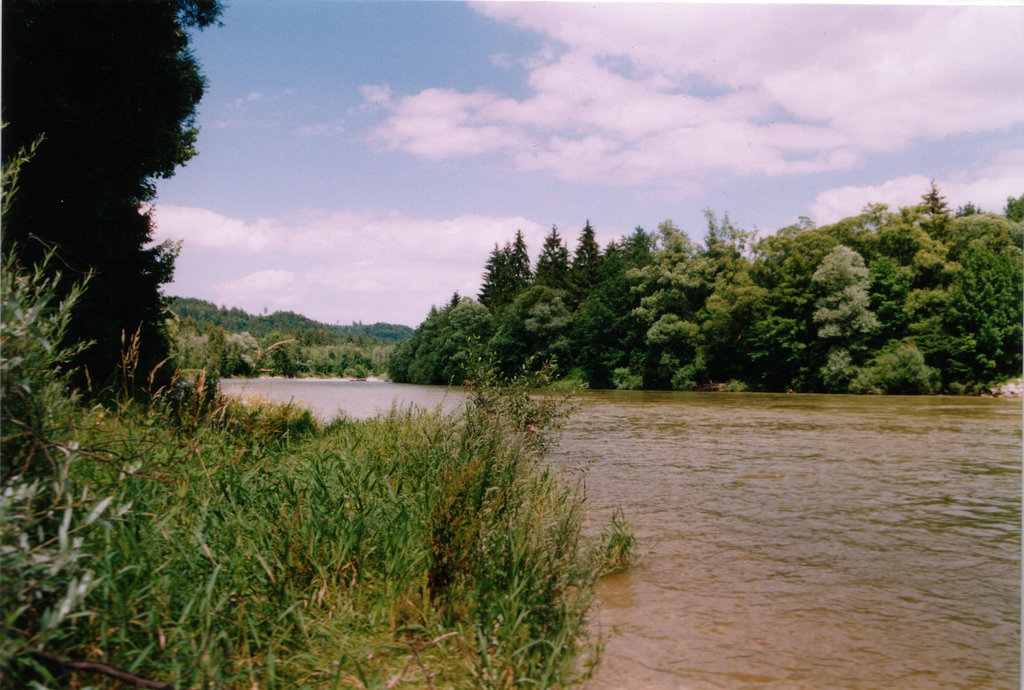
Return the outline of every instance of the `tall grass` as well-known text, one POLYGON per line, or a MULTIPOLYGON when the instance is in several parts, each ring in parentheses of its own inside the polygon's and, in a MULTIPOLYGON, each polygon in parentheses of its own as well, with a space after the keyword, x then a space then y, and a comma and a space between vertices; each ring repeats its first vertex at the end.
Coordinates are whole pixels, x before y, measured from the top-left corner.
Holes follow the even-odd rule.
MULTIPOLYGON (((202 378, 153 391, 147 403, 123 396, 113 405, 88 404, 69 394, 60 369, 59 328, 73 304, 55 305, 44 277, 7 266, 4 272, 4 404, 0 563, 3 569, 0 683, 6 687, 143 687, 334 688, 571 686, 584 678, 598 654, 583 625, 597 575, 607 567, 605 550, 581 538, 582 499, 543 463, 543 450, 565 409, 556 398, 535 396, 540 379, 503 384, 484 374, 465 408, 456 412, 396 410, 365 422, 340 419, 323 426, 301 407, 226 400, 210 392, 202 378)), ((135 375, 132 359, 145 344, 127 340, 125 371, 135 375)))

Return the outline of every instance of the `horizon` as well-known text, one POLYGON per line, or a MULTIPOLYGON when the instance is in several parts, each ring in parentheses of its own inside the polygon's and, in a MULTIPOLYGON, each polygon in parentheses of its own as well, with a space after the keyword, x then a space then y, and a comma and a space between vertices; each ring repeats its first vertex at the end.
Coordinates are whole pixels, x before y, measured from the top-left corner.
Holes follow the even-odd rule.
POLYGON ((1024 8, 1013 6, 758 5, 518 3, 344 3, 323 2, 239 3, 224 9, 221 26, 191 33, 193 48, 209 84, 197 116, 199 155, 157 186, 154 241, 183 240, 174 279, 163 292, 247 310, 293 311, 326 324, 379 322, 414 327, 455 292, 475 299, 489 252, 522 230, 534 261, 547 231, 555 224, 571 249, 588 219, 600 244, 671 219, 695 241, 704 239, 704 209, 766 235, 806 217, 821 226, 858 213, 866 204, 915 205, 934 179, 952 210, 971 202, 984 211, 1001 213, 1007 197, 1024 193, 1024 86, 1014 66, 1024 62, 1024 8))

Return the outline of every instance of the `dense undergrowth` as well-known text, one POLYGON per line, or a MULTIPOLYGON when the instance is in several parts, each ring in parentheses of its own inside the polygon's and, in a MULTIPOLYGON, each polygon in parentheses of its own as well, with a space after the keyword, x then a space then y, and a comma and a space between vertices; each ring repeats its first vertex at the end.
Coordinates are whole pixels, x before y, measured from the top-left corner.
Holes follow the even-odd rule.
POLYGON ((198 380, 151 390, 139 401, 127 388, 152 388, 150 372, 135 371, 140 342, 126 339, 123 369, 124 391, 111 391, 106 403, 88 402, 68 387, 60 339, 75 299, 54 303, 54 280, 7 262, 3 269, 2 320, 3 443, 0 468, 0 605, 0 683, 5 687, 338 687, 564 687, 585 678, 601 647, 587 636, 585 618, 598 575, 629 562, 633 541, 620 515, 598 540, 583 537, 583 497, 543 464, 543 450, 567 408, 556 398, 533 395, 537 379, 506 384, 487 379, 475 387, 465 408, 457 412, 395 410, 368 422, 339 419, 322 426, 303 408, 223 399, 198 380))

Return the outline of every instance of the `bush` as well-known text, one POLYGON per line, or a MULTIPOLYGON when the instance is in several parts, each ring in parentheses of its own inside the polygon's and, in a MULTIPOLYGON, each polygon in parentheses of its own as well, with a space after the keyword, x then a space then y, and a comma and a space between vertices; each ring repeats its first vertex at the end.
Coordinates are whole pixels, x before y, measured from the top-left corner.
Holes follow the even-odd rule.
POLYGON ((696 375, 697 377, 697 367, 691 363, 677 369, 671 379, 671 385, 673 390, 682 391, 693 391, 697 386, 696 375))
POLYGON ((858 375, 859 369, 853 365, 852 357, 849 351, 844 348, 834 347, 829 350, 826 363, 820 370, 823 386, 826 392, 833 393, 841 393, 846 392, 850 389, 851 381, 858 375))
POLYGON ((85 599, 97 584, 86 539, 100 527, 110 525, 102 518, 119 517, 129 509, 127 504, 111 509, 114 496, 97 494, 74 478, 73 467, 83 461, 83 452, 75 439, 75 416, 80 401, 69 387, 68 372, 62 367, 83 347, 62 345, 63 336, 82 287, 72 288, 63 302, 55 303, 59 275, 47 278, 45 264, 26 271, 7 257, 0 280, 0 340, 4 341, 0 361, 3 406, 0 418, 3 440, 0 463, 0 571, 4 580, 0 589, 0 676, 6 684, 26 686, 33 682, 55 682, 53 649, 65 641, 70 623, 84 614, 85 599))
POLYGON ((940 385, 940 376, 938 370, 927 365, 921 352, 912 343, 904 343, 877 356, 862 369, 850 385, 851 392, 860 393, 919 394, 928 394, 936 392, 940 385))
POLYGON ((643 380, 642 375, 634 373, 628 368, 623 367, 614 369, 612 373, 612 383, 614 388, 618 390, 639 390, 643 388, 643 380))

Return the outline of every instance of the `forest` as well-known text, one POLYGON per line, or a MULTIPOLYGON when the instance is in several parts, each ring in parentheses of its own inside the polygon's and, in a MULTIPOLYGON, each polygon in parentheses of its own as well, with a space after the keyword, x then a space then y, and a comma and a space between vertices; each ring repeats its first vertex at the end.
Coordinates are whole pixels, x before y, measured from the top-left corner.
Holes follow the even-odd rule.
POLYGON ((364 377, 383 374, 394 343, 411 336, 413 330, 407 326, 382 323, 342 325, 328 325, 289 311, 280 311, 263 315, 252 315, 240 309, 221 307, 200 299, 173 297, 167 301, 171 315, 166 324, 176 365, 185 371, 204 370, 208 377, 254 376, 265 375, 292 377, 364 377))
POLYGON ((894 210, 883 204, 870 204, 859 214, 819 228, 806 218, 763 237, 707 210, 704 243, 696 243, 671 221, 662 222, 654 233, 640 228, 600 249, 588 220, 572 253, 556 227, 549 232, 533 267, 521 233, 502 247, 495 246, 484 268, 482 289, 476 299, 455 294, 447 305, 433 307, 411 338, 396 346, 387 367, 392 381, 425 384, 459 383, 482 357, 508 375, 553 363, 560 377, 599 389, 739 390, 893 394, 980 393, 993 383, 1021 376, 1024 197, 1009 198, 1002 214, 983 212, 970 203, 952 212, 934 181, 918 204, 894 210))

